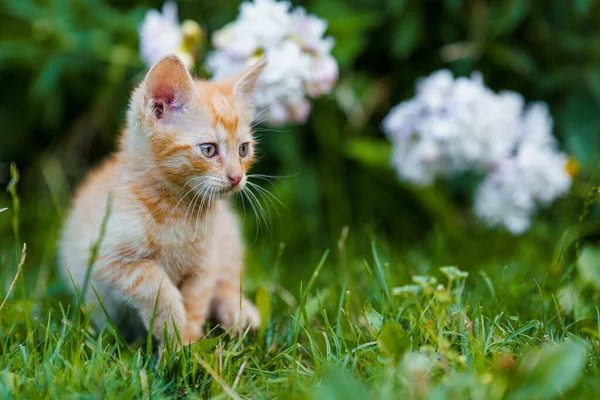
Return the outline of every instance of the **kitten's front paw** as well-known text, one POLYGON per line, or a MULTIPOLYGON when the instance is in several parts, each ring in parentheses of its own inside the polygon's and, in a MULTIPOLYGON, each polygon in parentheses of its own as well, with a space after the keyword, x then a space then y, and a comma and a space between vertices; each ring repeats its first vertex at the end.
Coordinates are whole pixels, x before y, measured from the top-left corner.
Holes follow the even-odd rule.
POLYGON ((214 311, 217 320, 223 329, 228 330, 231 328, 233 332, 239 335, 243 333, 249 326, 251 330, 256 330, 260 325, 260 314, 258 310, 250 301, 243 297, 240 311, 240 305, 239 301, 224 300, 216 304, 214 311))
POLYGON ((180 333, 181 337, 181 342, 184 347, 195 342, 199 340, 203 337, 203 332, 202 325, 198 323, 193 324, 188 322, 185 327, 180 333))

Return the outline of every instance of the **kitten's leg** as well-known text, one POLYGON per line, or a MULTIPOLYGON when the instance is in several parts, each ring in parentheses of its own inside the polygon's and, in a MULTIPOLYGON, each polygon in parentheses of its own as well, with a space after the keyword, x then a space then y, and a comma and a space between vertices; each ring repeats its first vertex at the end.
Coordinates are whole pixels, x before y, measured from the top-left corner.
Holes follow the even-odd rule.
POLYGON ((183 346, 192 343, 202 338, 203 334, 203 325, 209 315, 211 301, 215 290, 216 282, 216 275, 209 270, 203 270, 202 272, 194 275, 186 276, 180 289, 182 295, 187 318, 186 325, 181 335, 183 346))
POLYGON ((167 324, 169 339, 173 338, 174 330, 173 321, 180 330, 185 327, 186 318, 184 306, 180 292, 163 270, 155 261, 147 260, 140 260, 125 265, 115 264, 108 264, 100 267, 95 273, 95 279, 109 284, 115 289, 123 293, 138 311, 146 328, 148 330, 154 314, 153 335, 162 342, 164 338, 163 333, 164 322, 167 324))
POLYGON ((237 218, 230 208, 224 205, 220 210, 215 228, 215 239, 213 250, 218 257, 216 257, 217 284, 211 307, 212 315, 221 325, 225 330, 233 327, 237 334, 243 331, 250 326, 253 330, 260 325, 260 315, 255 306, 241 294, 240 278, 244 254, 241 229, 237 218))
POLYGON ((234 333, 239 334, 243 333, 249 326, 251 330, 257 329, 260 325, 260 314, 256 307, 246 297, 241 294, 240 279, 240 270, 241 266, 239 263, 237 268, 229 268, 231 274, 222 278, 218 281, 214 296, 212 300, 211 310, 213 315, 224 329, 228 329, 233 328, 234 333))

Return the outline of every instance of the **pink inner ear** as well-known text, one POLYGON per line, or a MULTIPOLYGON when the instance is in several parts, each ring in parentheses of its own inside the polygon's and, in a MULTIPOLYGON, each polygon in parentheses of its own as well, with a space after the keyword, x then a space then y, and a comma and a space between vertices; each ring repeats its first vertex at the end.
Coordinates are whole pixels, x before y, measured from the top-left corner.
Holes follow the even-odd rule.
POLYGON ((150 107, 154 115, 157 119, 161 119, 165 117, 165 112, 175 112, 181 109, 190 98, 193 87, 193 81, 186 68, 179 58, 172 56, 167 56, 157 63, 149 72, 146 79, 145 88, 145 96, 146 105, 150 107))
POLYGON ((178 112, 181 108, 181 104, 176 98, 174 91, 170 91, 163 93, 166 95, 160 96, 155 96, 151 97, 149 101, 152 112, 156 119, 161 119, 164 117, 165 110, 168 110, 170 112, 178 112))
POLYGON ((150 98, 156 99, 160 99, 168 103, 173 101, 175 94, 175 90, 172 81, 168 77, 160 76, 158 77, 153 77, 147 84, 146 91, 150 98))
POLYGON ((167 77, 156 77, 148 82, 146 92, 150 103, 153 115, 158 119, 163 119, 165 110, 172 112, 175 112, 181 109, 180 99, 177 98, 176 89, 172 80, 167 77))

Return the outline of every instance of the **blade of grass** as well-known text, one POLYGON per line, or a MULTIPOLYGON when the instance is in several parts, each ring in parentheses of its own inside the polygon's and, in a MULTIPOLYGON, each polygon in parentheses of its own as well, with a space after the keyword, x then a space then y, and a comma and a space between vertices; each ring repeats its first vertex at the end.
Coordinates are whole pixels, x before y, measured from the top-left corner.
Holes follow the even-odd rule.
POLYGON ((382 265, 380 261, 378 253, 374 241, 371 241, 371 248, 376 268, 376 275, 380 286, 384 293, 389 305, 391 310, 393 303, 391 292, 389 286, 387 282, 390 281, 385 278, 385 273, 382 265))
POLYGON ((85 297, 91 276, 91 271, 94 264, 97 258, 100 248, 101 244, 106 232, 106 228, 111 211, 112 208, 113 196, 109 194, 106 205, 105 213, 101 224, 99 236, 97 240, 93 245, 90 253, 90 257, 86 271, 83 286, 81 292, 81 297, 80 302, 85 299, 85 297))
POLYGON ((237 400, 242 400, 242 398, 234 391, 232 387, 231 388, 204 359, 194 354, 194 359, 205 369, 220 386, 232 399, 237 400))
MULTIPOLYGON (((292 342, 293 350, 292 359, 295 365, 298 365, 297 359, 298 345, 301 325, 300 320, 300 315, 306 313, 305 307, 306 299, 327 259, 330 250, 326 250, 320 260, 312 275, 306 288, 304 291, 301 282, 300 288, 300 303, 294 317, 294 334, 292 342)), ((292 382, 292 375, 290 373, 290 379, 289 383, 291 388, 292 382)))
POLYGON ((19 262, 15 276, 11 284, 3 301, 0 305, 0 311, 2 310, 6 303, 11 293, 15 286, 21 272, 26 256, 26 244, 24 244, 21 253, 21 258, 19 262))
POLYGON ((126 341, 124 339, 121 335, 116 325, 110 316, 107 310, 104 305, 101 297, 100 297, 93 284, 92 283, 91 287, 98 301, 98 305, 100 306, 104 313, 106 317, 116 336, 121 343, 122 345, 126 345, 126 341))

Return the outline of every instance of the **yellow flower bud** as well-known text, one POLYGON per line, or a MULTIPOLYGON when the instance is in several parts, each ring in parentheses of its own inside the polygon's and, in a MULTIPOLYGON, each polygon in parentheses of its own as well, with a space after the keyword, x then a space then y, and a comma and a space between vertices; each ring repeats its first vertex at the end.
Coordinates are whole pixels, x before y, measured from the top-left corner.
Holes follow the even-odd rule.
POLYGON ((573 178, 579 173, 581 168, 581 164, 574 158, 570 156, 569 157, 565 166, 565 169, 568 174, 573 178))
POLYGON ((192 20, 186 20, 182 22, 181 28, 183 35, 183 40, 181 46, 181 51, 187 53, 191 55, 195 53, 199 47, 203 44, 204 40, 204 32, 200 25, 196 22, 192 20))

